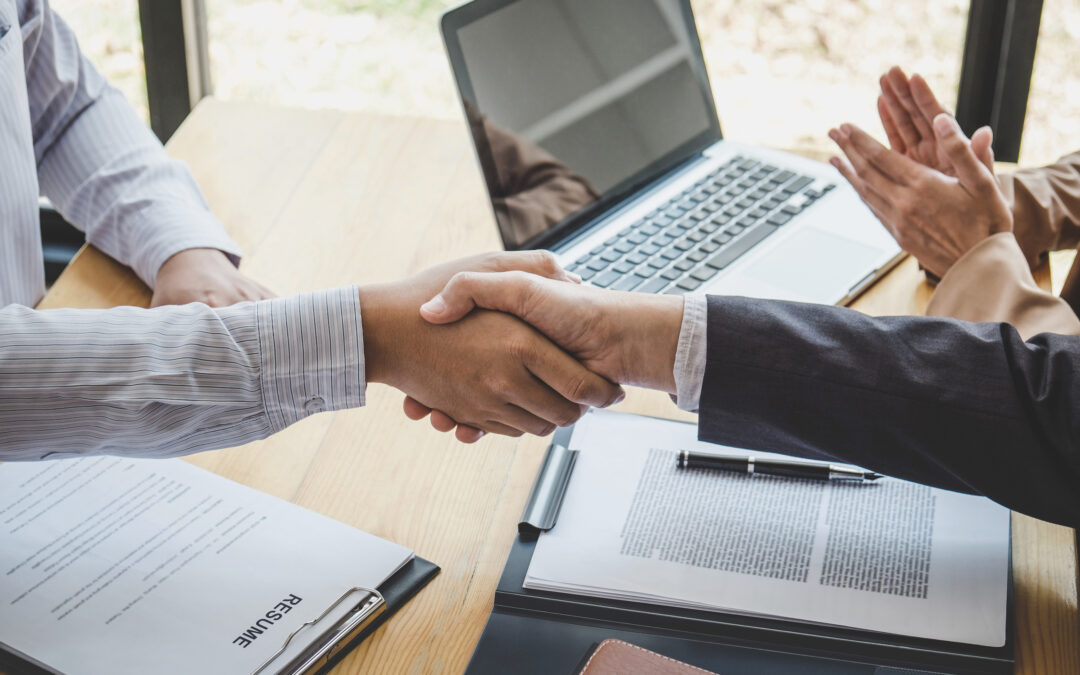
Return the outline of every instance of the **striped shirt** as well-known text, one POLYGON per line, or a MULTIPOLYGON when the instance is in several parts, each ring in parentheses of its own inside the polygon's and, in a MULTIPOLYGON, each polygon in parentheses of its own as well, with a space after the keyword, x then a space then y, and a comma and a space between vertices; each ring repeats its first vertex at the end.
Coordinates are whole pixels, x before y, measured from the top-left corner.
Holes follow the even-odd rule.
POLYGON ((37 197, 42 193, 101 250, 131 267, 151 288, 161 264, 179 250, 215 247, 239 262, 239 250, 214 217, 184 164, 171 159, 124 99, 81 54, 73 34, 43 0, 0 0, 0 460, 13 461, 95 454, 165 457, 236 445, 267 436, 312 413, 362 405, 365 380, 358 290, 346 288, 219 309, 196 304, 155 309, 31 310, 45 292, 37 197))

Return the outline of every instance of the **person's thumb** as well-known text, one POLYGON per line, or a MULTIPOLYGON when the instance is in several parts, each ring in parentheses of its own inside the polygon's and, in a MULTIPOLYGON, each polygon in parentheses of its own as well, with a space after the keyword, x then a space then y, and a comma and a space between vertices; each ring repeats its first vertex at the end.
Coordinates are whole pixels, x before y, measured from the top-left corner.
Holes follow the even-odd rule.
POLYGON ((423 319, 434 324, 452 323, 464 317, 476 307, 510 313, 524 319, 524 300, 535 277, 523 272, 482 273, 478 272, 459 272, 453 276, 441 292, 420 307, 420 313, 423 319))
POLYGON ((961 183, 971 192, 979 192, 983 190, 987 181, 992 181, 992 176, 980 160, 975 154, 969 141, 962 131, 954 118, 945 112, 936 116, 933 121, 933 128, 939 144, 952 164, 957 177, 961 183))

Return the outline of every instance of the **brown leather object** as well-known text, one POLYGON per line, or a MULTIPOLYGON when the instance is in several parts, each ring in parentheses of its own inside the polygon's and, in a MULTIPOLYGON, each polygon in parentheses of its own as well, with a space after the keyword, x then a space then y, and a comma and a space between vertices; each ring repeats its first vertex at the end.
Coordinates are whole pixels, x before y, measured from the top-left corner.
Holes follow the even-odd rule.
POLYGON ((608 639, 599 644, 580 673, 580 675, 635 675, 639 674, 658 675, 718 675, 716 674, 620 640, 608 639))

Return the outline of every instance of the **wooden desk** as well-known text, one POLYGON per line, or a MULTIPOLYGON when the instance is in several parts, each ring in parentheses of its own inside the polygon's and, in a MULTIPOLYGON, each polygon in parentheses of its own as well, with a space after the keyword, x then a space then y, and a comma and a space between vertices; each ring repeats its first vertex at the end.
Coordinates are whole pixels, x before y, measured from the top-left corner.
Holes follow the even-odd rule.
MULTIPOLYGON (((462 123, 325 111, 304 111, 204 100, 168 145, 171 154, 188 162, 217 214, 246 253, 243 270, 281 294, 398 278, 444 260, 500 247, 482 184, 462 123)), ((516 532, 516 524, 548 441, 489 437, 470 447, 403 417, 399 392, 372 384, 365 409, 313 416, 265 442, 191 457, 191 462, 243 483, 410 547, 443 567, 440 577, 340 665, 338 672, 457 673, 464 670, 487 619, 498 578, 516 532)), ((1080 673, 1075 552, 1072 530, 1018 516, 1014 516, 1014 570, 1017 616, 1017 673, 1080 673)), ((104 307, 148 303, 149 291, 128 271, 90 247, 82 252, 45 298, 40 307, 104 307)), ((931 293, 910 259, 859 300, 855 307, 872 314, 921 313, 931 293)), ((693 419, 675 409, 664 395, 634 389, 620 410, 693 419)))

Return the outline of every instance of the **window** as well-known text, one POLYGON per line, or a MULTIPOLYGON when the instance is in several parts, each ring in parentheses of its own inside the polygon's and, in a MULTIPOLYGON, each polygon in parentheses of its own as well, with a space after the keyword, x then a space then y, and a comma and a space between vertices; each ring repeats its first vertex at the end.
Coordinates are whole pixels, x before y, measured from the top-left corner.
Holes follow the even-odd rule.
POLYGON ((145 75, 137 4, 136 0, 51 0, 51 6, 74 30, 84 53, 134 105, 145 121, 148 117, 145 75))

